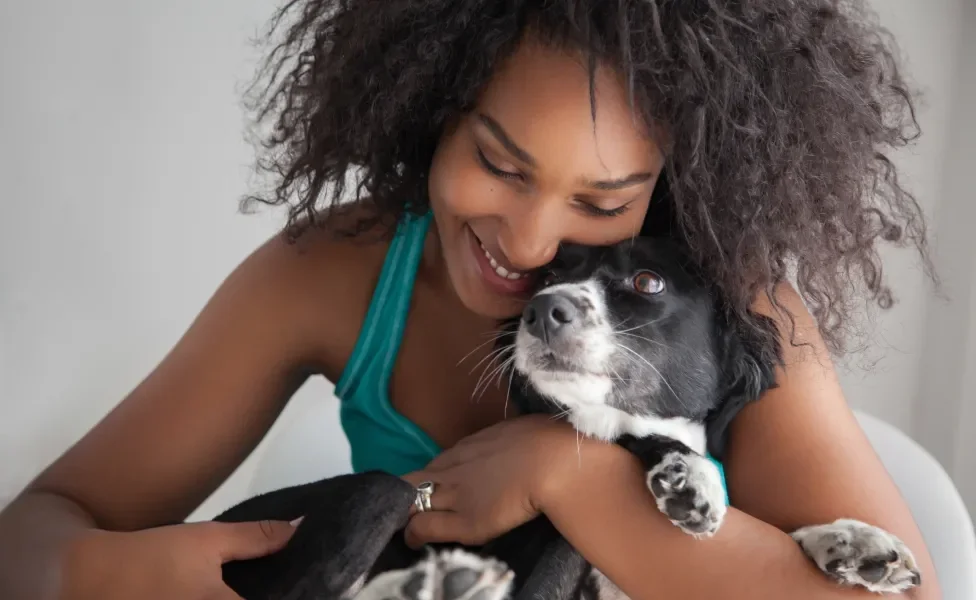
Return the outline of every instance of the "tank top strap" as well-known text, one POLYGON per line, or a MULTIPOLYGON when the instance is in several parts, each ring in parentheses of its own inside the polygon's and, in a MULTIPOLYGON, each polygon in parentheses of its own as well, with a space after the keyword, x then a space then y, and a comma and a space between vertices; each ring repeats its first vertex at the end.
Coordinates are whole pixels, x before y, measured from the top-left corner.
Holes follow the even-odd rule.
POLYGON ((335 393, 340 398, 345 398, 367 372, 382 377, 384 381, 376 382, 385 390, 388 384, 396 354, 401 342, 412 295, 417 270, 422 254, 427 232, 432 216, 430 212, 422 216, 406 215, 401 219, 389 247, 369 306, 356 343, 344 370, 335 387, 335 393))

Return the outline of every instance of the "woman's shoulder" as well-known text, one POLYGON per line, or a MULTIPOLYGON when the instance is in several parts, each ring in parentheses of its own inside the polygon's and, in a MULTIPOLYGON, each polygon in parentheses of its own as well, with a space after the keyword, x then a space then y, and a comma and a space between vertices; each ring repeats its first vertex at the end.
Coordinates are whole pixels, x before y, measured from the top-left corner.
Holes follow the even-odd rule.
POLYGON ((389 245, 386 229, 379 224, 364 221, 372 216, 367 207, 352 205, 317 215, 313 221, 304 219, 293 227, 278 232, 263 244, 248 260, 268 260, 269 271, 278 270, 295 284, 286 288, 287 293, 302 296, 328 293, 330 297, 342 292, 339 288, 355 287, 356 282, 366 282, 378 273, 389 245))
POLYGON ((324 368, 328 377, 331 371, 340 370, 353 346, 369 305, 389 247, 388 228, 372 222, 360 227, 371 214, 367 206, 349 205, 316 217, 315 221, 301 223, 299 233, 293 236, 289 231, 280 231, 254 252, 247 260, 259 274, 259 279, 267 282, 264 289, 278 297, 278 302, 292 326, 309 333, 307 340, 309 358, 324 368))

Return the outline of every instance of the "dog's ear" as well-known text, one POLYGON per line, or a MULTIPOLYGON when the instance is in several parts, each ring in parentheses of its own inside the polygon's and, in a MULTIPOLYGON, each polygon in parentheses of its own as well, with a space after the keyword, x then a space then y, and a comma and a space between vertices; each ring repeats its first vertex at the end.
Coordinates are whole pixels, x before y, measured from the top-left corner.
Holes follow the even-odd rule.
POLYGON ((706 418, 706 429, 708 452, 719 461, 724 454, 730 425, 740 410, 750 402, 757 399, 769 389, 776 387, 775 368, 783 362, 776 326, 772 319, 761 315, 751 315, 760 328, 748 326, 736 317, 721 311, 717 326, 717 334, 719 338, 719 357, 722 374, 720 391, 722 396, 720 403, 706 418))

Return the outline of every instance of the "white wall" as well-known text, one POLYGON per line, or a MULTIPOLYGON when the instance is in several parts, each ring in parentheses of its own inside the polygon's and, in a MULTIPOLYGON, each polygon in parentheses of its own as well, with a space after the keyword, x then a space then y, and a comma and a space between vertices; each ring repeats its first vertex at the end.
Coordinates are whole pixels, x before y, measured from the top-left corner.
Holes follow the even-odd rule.
MULTIPOLYGON (((280 224, 278 213, 244 217, 236 213, 236 199, 244 191, 251 155, 242 137, 242 114, 238 106, 239 85, 246 82, 255 55, 246 42, 272 11, 272 4, 255 0, 147 3, 101 0, 83 3, 61 0, 42 3, 3 3, 0 11, 0 280, 0 504, 95 423, 150 370, 175 341, 226 273, 280 224)), ((963 189, 963 176, 943 173, 942 165, 949 151, 949 111, 958 64, 962 0, 878 0, 884 22, 894 30, 927 97, 921 116, 925 136, 915 152, 898 157, 928 211, 935 214, 944 189, 963 189)), ((925 379, 922 357, 930 295, 909 253, 892 253, 888 272, 901 303, 879 319, 874 345, 864 357, 879 361, 871 373, 843 372, 843 381, 851 402, 911 432, 918 405, 949 416, 960 406, 958 395, 916 396, 925 379)), ((253 467, 253 457, 197 514, 209 514, 239 497, 253 467)), ((331 402, 328 385, 320 381, 305 386, 294 403, 331 402)), ((338 455, 348 451, 337 427, 331 428, 338 455)), ((966 427, 976 427, 976 415, 969 413, 966 427)))
MULTIPOLYGON (((0 504, 95 423, 157 364, 220 282, 238 262, 280 226, 279 214, 238 215, 236 200, 245 191, 252 153, 243 139, 239 89, 247 83, 254 53, 248 42, 269 15, 272 3, 257 0, 137 2, 114 0, 80 3, 65 1, 3 4, 0 8, 0 203, 0 504)), ((332 402, 327 385, 320 381, 303 389, 297 401, 332 402)), ((216 497, 213 507, 236 495, 247 481, 250 464, 216 497)), ((338 453, 345 442, 336 434, 338 453)))
MULTIPOLYGON (((911 0, 874 0, 874 4, 882 21, 896 36, 906 64, 906 70, 923 94, 919 115, 923 135, 911 151, 898 154, 895 158, 902 171, 902 181, 914 191, 922 207, 930 217, 936 213, 943 186, 942 166, 946 150, 946 137, 951 121, 949 111, 961 36, 960 15, 964 0, 941 0, 930 2, 911 0)), ((864 324, 870 346, 850 357, 840 366, 842 382, 851 403, 888 421, 909 433, 913 432, 913 405, 920 375, 920 360, 924 334, 924 316, 933 294, 913 253, 906 250, 884 251, 885 272, 898 303, 889 312, 873 313, 864 324)))
MULTIPOLYGON (((936 224, 938 257, 949 302, 934 301, 929 303, 925 325, 925 341, 920 380, 915 402, 916 436, 946 467, 956 480, 972 512, 976 515, 976 288, 976 247, 972 227, 976 219, 976 197, 972 180, 976 154, 976 118, 971 109, 976 103, 976 39, 969 35, 962 37, 958 56, 963 57, 955 66, 953 101, 951 112, 952 126, 946 139, 942 186, 936 224)), ((967 2, 960 22, 962 30, 968 32, 976 31, 976 1, 967 2)))

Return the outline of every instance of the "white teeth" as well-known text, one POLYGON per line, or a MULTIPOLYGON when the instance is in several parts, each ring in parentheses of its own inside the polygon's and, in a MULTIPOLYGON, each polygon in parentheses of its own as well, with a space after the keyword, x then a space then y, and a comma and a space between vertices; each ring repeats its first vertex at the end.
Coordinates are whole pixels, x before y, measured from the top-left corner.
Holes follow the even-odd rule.
POLYGON ((488 251, 483 244, 482 245, 479 240, 479 244, 494 271, 501 277, 511 280, 516 280, 522 277, 522 273, 512 271, 512 273, 502 266, 500 266, 496 260, 488 251))

